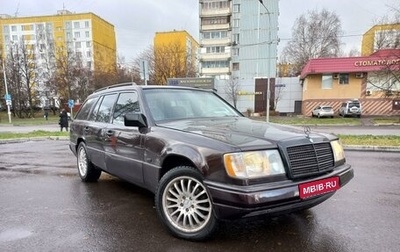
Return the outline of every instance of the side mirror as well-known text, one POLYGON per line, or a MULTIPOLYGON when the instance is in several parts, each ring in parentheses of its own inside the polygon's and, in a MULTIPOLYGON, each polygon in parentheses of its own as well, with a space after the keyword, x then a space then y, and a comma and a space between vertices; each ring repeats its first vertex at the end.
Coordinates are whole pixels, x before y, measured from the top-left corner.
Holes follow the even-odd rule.
POLYGON ((138 127, 140 128, 147 127, 147 120, 144 114, 140 113, 127 113, 124 117, 124 125, 127 126, 138 127))

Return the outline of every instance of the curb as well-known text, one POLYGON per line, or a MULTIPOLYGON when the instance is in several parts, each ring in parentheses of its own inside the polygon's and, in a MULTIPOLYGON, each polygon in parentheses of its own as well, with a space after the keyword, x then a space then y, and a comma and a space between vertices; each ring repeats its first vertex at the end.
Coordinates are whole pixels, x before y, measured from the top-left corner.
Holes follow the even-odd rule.
POLYGON ((400 147, 394 146, 372 146, 354 145, 344 145, 344 150, 349 151, 368 151, 387 152, 400 152, 400 147))

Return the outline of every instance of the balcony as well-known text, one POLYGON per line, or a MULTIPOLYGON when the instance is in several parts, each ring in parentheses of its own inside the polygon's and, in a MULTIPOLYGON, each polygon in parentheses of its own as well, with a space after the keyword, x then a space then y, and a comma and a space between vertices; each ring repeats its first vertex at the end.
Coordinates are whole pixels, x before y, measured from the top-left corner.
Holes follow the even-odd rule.
POLYGON ((205 46, 216 45, 214 46, 221 45, 230 45, 231 43, 231 39, 227 37, 228 38, 208 39, 203 39, 200 41, 201 45, 201 46, 205 46))
POLYGON ((230 16, 232 14, 231 9, 232 8, 226 7, 228 8, 214 9, 202 9, 200 15, 200 17, 209 17, 226 16, 230 16))
POLYGON ((215 24, 201 25, 201 31, 214 30, 230 30, 230 24, 228 23, 224 23, 226 24, 215 24))
POLYGON ((212 75, 229 74, 230 72, 230 71, 229 67, 224 67, 222 68, 202 68, 201 71, 200 75, 212 75))
POLYGON ((200 54, 200 60, 203 61, 223 60, 230 60, 230 53, 224 52, 226 53, 208 53, 200 54))

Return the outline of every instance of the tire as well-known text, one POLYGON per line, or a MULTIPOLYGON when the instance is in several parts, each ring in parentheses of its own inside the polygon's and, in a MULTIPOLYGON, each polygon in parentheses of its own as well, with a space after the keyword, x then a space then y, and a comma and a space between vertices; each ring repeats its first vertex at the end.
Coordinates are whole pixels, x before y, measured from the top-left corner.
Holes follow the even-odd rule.
POLYGON ((169 171, 161 178, 155 197, 155 204, 158 217, 170 233, 176 237, 194 241, 199 241, 206 240, 217 230, 218 222, 215 216, 211 199, 202 181, 203 181, 201 174, 192 167, 184 166, 179 166, 169 171))
POLYGON ((101 170, 96 168, 93 164, 89 159, 87 152, 86 146, 84 142, 81 142, 78 147, 77 154, 77 162, 78 172, 80 177, 83 182, 97 182, 101 174, 101 170))
POLYGON ((318 114, 317 117, 320 118, 321 118, 320 114, 318 114))

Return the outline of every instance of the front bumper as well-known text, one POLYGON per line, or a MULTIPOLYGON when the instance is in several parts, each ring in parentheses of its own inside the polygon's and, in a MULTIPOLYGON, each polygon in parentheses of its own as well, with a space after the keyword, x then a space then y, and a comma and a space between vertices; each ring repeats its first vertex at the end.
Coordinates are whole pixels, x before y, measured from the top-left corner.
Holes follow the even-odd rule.
POLYGON ((218 218, 225 219, 247 217, 266 214, 268 215, 283 214, 309 208, 323 202, 335 193, 331 192, 306 199, 300 199, 299 192, 299 184, 320 180, 333 177, 339 177, 340 188, 349 182, 354 176, 354 172, 350 165, 346 164, 325 175, 306 180, 293 182, 289 180, 258 185, 244 186, 229 185, 207 181, 203 181, 207 186, 214 204, 215 212, 218 218))

